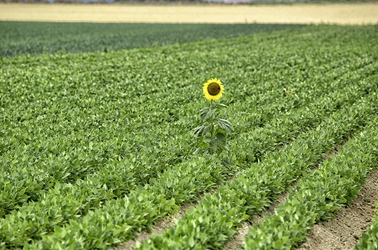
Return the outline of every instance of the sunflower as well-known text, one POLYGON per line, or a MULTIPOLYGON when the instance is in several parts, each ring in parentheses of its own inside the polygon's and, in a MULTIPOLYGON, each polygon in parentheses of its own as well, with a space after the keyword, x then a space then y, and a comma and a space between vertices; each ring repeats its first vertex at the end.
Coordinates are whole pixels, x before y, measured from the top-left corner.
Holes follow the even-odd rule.
POLYGON ((219 79, 214 79, 211 79, 206 82, 203 87, 204 94, 207 100, 211 100, 216 101, 220 99, 222 95, 224 89, 222 84, 219 79))

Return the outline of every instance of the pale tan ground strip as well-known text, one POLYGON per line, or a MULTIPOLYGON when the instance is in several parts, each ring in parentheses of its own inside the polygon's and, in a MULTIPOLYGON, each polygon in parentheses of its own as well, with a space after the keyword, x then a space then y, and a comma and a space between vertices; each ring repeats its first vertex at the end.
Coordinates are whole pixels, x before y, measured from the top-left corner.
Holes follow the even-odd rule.
POLYGON ((359 240, 363 232, 365 232, 367 227, 370 225, 375 212, 375 203, 378 198, 378 171, 376 168, 368 177, 365 184, 359 194, 348 207, 342 208, 334 214, 337 217, 332 220, 314 225, 313 230, 308 235, 308 240, 301 245, 298 249, 301 250, 315 250, 319 249, 336 250, 352 250, 354 246, 359 240))
POLYGON ((181 5, 158 6, 148 5, 107 5, 43 4, 0 4, 0 20, 15 21, 45 21, 68 22, 143 22, 166 23, 280 23, 311 23, 315 24, 322 23, 345 24, 374 24, 378 23, 378 3, 366 3, 364 4, 317 4, 271 5, 192 5, 185 6, 181 5))

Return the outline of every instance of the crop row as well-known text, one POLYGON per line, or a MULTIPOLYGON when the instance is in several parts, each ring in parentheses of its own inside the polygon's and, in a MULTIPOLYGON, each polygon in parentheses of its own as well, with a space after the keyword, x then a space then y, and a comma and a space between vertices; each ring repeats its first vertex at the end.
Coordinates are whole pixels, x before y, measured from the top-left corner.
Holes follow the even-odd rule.
MULTIPOLYGON (((142 249, 166 249, 170 248, 181 249, 220 249, 235 233, 238 226, 245 220, 262 211, 272 200, 276 199, 277 195, 285 190, 302 175, 309 171, 321 161, 325 154, 331 151, 335 146, 340 144, 367 123, 374 126, 376 120, 368 121, 370 115, 375 115, 378 110, 370 107, 378 99, 375 93, 348 109, 341 109, 333 114, 315 129, 303 134, 291 144, 285 147, 278 152, 269 154, 258 164, 252 164, 249 168, 237 175, 237 177, 225 185, 219 188, 216 193, 206 195, 196 207, 188 211, 186 215, 180 220, 176 226, 169 229, 161 236, 153 235, 149 241, 138 247, 142 249)), ((260 245, 269 247, 269 238, 260 245)), ((290 217, 297 216, 294 207, 291 211, 290 217)), ((284 234, 287 229, 283 227, 276 231, 284 234)), ((273 249, 284 249, 279 245, 274 245, 273 249)), ((278 236, 277 239, 284 241, 287 239, 278 236)), ((257 247, 248 245, 252 250, 257 247)))
POLYGON ((358 250, 369 250, 378 249, 378 204, 377 202, 376 208, 375 217, 369 227, 367 232, 362 234, 362 236, 359 242, 355 245, 355 249, 358 250))
MULTIPOLYGON (((42 196, 38 203, 29 203, 13 212, 3 220, 5 235, 11 235, 18 227, 19 231, 18 237, 10 237, 14 244, 19 244, 29 239, 39 239, 39 235, 51 232, 56 225, 61 226, 79 216, 85 215, 89 210, 98 206, 107 200, 117 197, 121 197, 127 192, 134 190, 137 186, 141 187, 154 180, 144 180, 136 176, 138 169, 133 169, 131 164, 126 163, 113 168, 106 167, 85 180, 79 180, 74 184, 58 184, 42 196), (27 216, 31 214, 39 218, 37 221, 27 216)), ((341 90, 343 94, 336 92, 317 100, 314 104, 298 110, 297 115, 293 116, 291 113, 278 116, 270 125, 259 129, 253 133, 249 132, 247 140, 238 142, 238 148, 243 147, 248 152, 254 150, 247 148, 252 144, 248 141, 254 136, 265 136, 267 140, 254 140, 254 144, 258 150, 266 152, 272 151, 281 143, 287 143, 303 131, 315 126, 321 121, 322 117, 341 106, 348 106, 361 96, 366 90, 375 86, 375 81, 368 79, 358 87, 353 85, 341 90), (308 113, 309 108, 313 109, 312 113, 308 113)), ((224 169, 219 173, 214 175, 207 183, 203 190, 197 188, 193 194, 189 191, 189 195, 175 191, 169 195, 173 196, 178 204, 194 200, 196 195, 224 181, 226 177, 233 173, 226 173, 224 169)), ((176 171, 171 177, 170 172, 166 170, 162 177, 156 179, 156 183, 165 178, 177 181, 181 180, 176 177, 176 171)), ((187 164, 198 164, 199 158, 193 158, 192 160, 178 166, 169 167, 168 169, 174 169, 187 168, 187 164)), ((171 182, 170 186, 175 187, 175 181, 171 182)), ((240 164, 245 159, 237 159, 240 164)), ((236 150, 231 146, 232 151, 236 150)))
MULTIPOLYGON (((79 168, 76 168, 68 170, 66 166, 62 166, 59 162, 50 162, 50 164, 38 165, 31 166, 33 171, 29 168, 27 172, 25 173, 24 169, 16 168, 4 168, 2 184, 4 191, 2 194, 3 198, 3 204, 1 207, 5 210, 11 210, 12 206, 23 203, 29 199, 36 201, 43 192, 39 192, 51 188, 54 184, 65 180, 69 183, 73 183, 79 177, 87 176, 88 167, 92 172, 98 169, 101 164, 101 159, 88 160, 84 161, 84 164, 71 164, 79 168), (47 171, 50 175, 45 175, 47 171), (7 202, 8 198, 11 200, 7 202)), ((113 179, 112 174, 115 166, 110 164, 101 165, 101 176, 108 176, 109 180, 113 179)), ((254 116, 268 113, 277 110, 270 105, 264 105, 259 111, 253 112, 254 116)), ((264 101, 272 101, 276 98, 276 102, 284 103, 284 99, 280 93, 273 95, 273 94, 266 97, 264 101)), ((139 173, 137 178, 132 182, 139 182, 143 181, 143 173, 139 173)), ((314 97, 306 96, 307 103, 318 97, 314 92, 314 97)), ((177 137, 175 141, 167 141, 173 143, 172 146, 165 142, 164 146, 169 149, 173 147, 177 137)), ((143 167, 138 168, 143 169, 151 175, 151 169, 143 167)), ((98 183, 108 184, 106 185, 111 188, 111 183, 102 181, 98 183)), ((135 163, 125 161, 121 164, 128 165, 135 163)), ((341 88, 343 84, 336 84, 334 88, 341 88)), ((155 161, 153 164, 159 166, 165 165, 155 161)), ((68 155, 64 155, 64 159, 71 160, 68 155)), ((148 151, 144 156, 152 154, 148 151)), ((374 65, 369 65, 369 68, 374 68, 374 65)), ((243 116, 247 119, 252 119, 248 116, 243 116)), ((178 139, 183 139, 183 136, 179 136, 178 139)), ((162 140, 164 138, 155 138, 158 140, 162 140)), ((89 147, 93 147, 93 144, 89 144, 89 147)), ((117 196, 123 194, 117 192, 117 196)), ((157 129, 161 127, 156 124, 157 129)), ((139 153, 139 157, 144 154, 139 153)), ((172 157, 177 157, 174 153, 172 157)), ((161 152, 161 154, 168 153, 166 152, 161 152)), ((280 113, 278 110, 274 113, 280 113)), ((141 138, 136 135, 135 138, 141 138)), ((364 70, 364 74, 368 71, 364 70)), ((331 86, 328 90, 332 90, 331 86)), ((242 128, 240 132, 244 132, 242 128)), ((170 155, 172 155, 172 151, 171 149, 170 155)), ((156 155, 156 148, 154 148, 155 152, 156 155)), ((299 107, 303 105, 296 105, 299 107)), ((301 98, 299 96, 295 98, 301 98)))
MULTIPOLYGON (((306 234, 314 223, 320 220, 326 220, 333 216, 332 213, 351 202, 353 198, 357 195, 365 181, 368 174, 372 169, 377 167, 376 163, 378 159, 378 142, 377 115, 366 129, 362 131, 352 139, 344 146, 339 149, 337 155, 324 161, 318 170, 308 174, 298 182, 295 189, 291 195, 289 195, 286 202, 277 208, 274 214, 265 218, 258 227, 256 226, 250 229, 246 241, 245 249, 291 249, 306 238, 306 234)), ((366 242, 366 245, 373 249, 373 245, 366 242)))
MULTIPOLYGON (((105 106, 106 96, 100 97, 100 101, 92 98, 90 93, 81 94, 84 89, 73 88, 66 100, 64 91, 84 80, 89 87, 88 79, 83 76, 83 69, 75 76, 68 77, 67 70, 74 70, 63 67, 61 78, 53 79, 56 84, 52 85, 36 80, 40 76, 52 77, 43 73, 42 69, 37 67, 18 75, 19 80, 11 79, 15 83, 21 82, 21 76, 35 85, 45 85, 41 92, 45 96, 36 98, 43 103, 34 103, 35 107, 24 104, 25 110, 19 104, 8 117, 22 122, 23 126, 9 131, 14 137, 4 145, 8 150, 3 156, 3 169, 4 201, 2 206, 3 214, 24 203, 31 200, 35 201, 39 200, 44 191, 54 187, 56 182, 65 182, 73 184, 78 180, 91 176, 100 169, 109 175, 108 182, 100 182, 111 188, 118 185, 111 181, 113 172, 120 165, 133 165, 133 169, 140 170, 132 180, 129 189, 115 191, 109 195, 121 196, 133 187, 133 183, 140 183, 154 177, 168 165, 174 164, 190 153, 190 149, 176 144, 184 141, 187 145, 191 138, 189 134, 180 133, 192 118, 179 116, 168 123, 160 117, 167 117, 166 112, 157 112, 159 105, 141 118, 133 118, 138 109, 128 108, 126 112, 122 110, 110 110, 114 105, 105 106), (77 108, 67 110, 67 106, 50 106, 62 94, 63 101, 72 104, 73 90, 80 93, 74 100, 87 103, 79 103, 77 108), (116 114, 109 117, 100 117, 95 109, 89 110, 91 106, 104 108, 103 112, 116 114), (157 132, 152 139, 140 130, 150 131, 153 127, 157 132), (120 126, 119 122, 132 119, 131 126, 120 126), (114 142, 113 137, 118 137, 122 134, 121 140, 114 142), (51 96, 52 90, 58 90, 58 95, 51 96), (27 170, 17 167, 24 164, 28 166, 27 170), (149 157, 152 153, 158 156, 157 159, 149 157), (59 87, 61 81, 67 84, 59 87), (95 136, 98 131, 102 136, 95 136), (44 103, 47 98, 51 102, 44 103), (92 119, 83 118, 88 116, 92 119), (115 121, 116 125, 111 124, 115 121)), ((319 85, 308 94, 305 90, 311 83, 302 84, 304 74, 316 74, 310 68, 303 70, 301 65, 290 63, 290 67, 284 68, 277 73, 288 74, 288 69, 302 72, 290 86, 297 91, 291 96, 283 95, 281 90, 268 92, 276 83, 276 79, 262 85, 250 85, 253 93, 266 92, 263 99, 256 94, 242 106, 262 106, 249 114, 243 114, 243 121, 232 115, 231 120, 236 120, 241 132, 246 131, 252 126, 261 126, 275 114, 284 112, 289 109, 298 108, 314 100, 328 91, 346 86, 353 80, 357 80, 362 75, 370 75, 377 66, 369 60, 355 60, 354 68, 338 68, 325 74, 323 78, 319 77, 315 79, 324 82, 332 76, 339 78, 330 85, 319 85), (352 69, 359 74, 351 75, 347 72, 352 69), (278 104, 272 105, 273 99, 278 104)), ((164 97, 163 105, 173 104, 175 99, 159 92, 147 94, 159 100, 164 97)), ((242 102, 238 101, 230 105, 231 114, 236 114, 242 102)), ((181 109, 194 113, 193 107, 184 104, 181 109)), ((150 103, 140 103, 139 110, 147 110, 150 103)), ((14 77, 15 69, 8 72, 9 66, 5 72, 14 77)), ((126 106, 131 107, 136 105, 126 102, 126 106)), ((10 127, 17 121, 10 121, 10 127)), ((256 157, 250 153, 250 160, 256 157)), ((100 79, 88 78, 95 82, 100 79)), ((29 92, 22 90, 27 97, 29 92)), ((7 100, 20 100, 16 97, 7 100)), ((96 70, 90 74, 97 75, 96 70)), ((241 97, 242 92, 234 98, 241 97)), ((142 90, 133 88, 137 92, 142 90)), ((169 113, 176 111, 170 109, 169 113)), ((56 63, 61 63, 60 58, 56 63)), ((162 64, 168 61, 162 60, 162 64)), ((168 63, 172 65, 172 59, 168 63)), ((112 81, 108 84, 116 84, 112 81)))
MULTIPOLYGON (((191 216, 191 211, 182 221, 183 227, 177 226, 177 234, 183 237, 177 236, 168 241, 167 245, 158 245, 158 247, 185 244, 189 242, 187 236, 193 236, 194 243, 206 247, 218 247, 235 232, 235 227, 242 220, 246 220, 245 213, 253 213, 262 209, 277 193, 281 192, 304 171, 322 158, 322 154, 328 151, 366 123, 370 116, 377 111, 371 104, 376 101, 375 94, 361 100, 350 108, 341 109, 333 114, 325 121, 323 125, 305 135, 286 148, 290 153, 284 149, 277 154, 269 154, 261 163, 276 163, 270 169, 264 168, 257 163, 252 166, 224 187, 220 187, 218 192, 212 196, 208 195, 203 199, 203 204, 213 204, 212 206, 200 205, 196 214, 202 216, 191 216), (220 227, 215 226, 219 218, 220 227), (283 158, 287 154, 290 159, 283 158), (257 201, 250 197, 258 197, 257 201), (202 230, 207 230, 205 236, 202 230), (222 219, 216 216, 223 215, 222 219), (206 221, 209 225, 205 228, 206 221), (197 225, 193 230, 192 225, 197 225), (203 233, 196 234, 199 230, 203 233), (225 234, 224 230, 230 230, 225 234), (244 181, 238 182, 239 178, 244 181), (309 162, 305 164, 309 157, 309 162), (304 147, 305 142, 308 146, 304 147), (303 167, 302 171, 299 167, 303 167)), ((154 221, 176 210, 178 205, 192 201, 201 193, 209 190, 223 182, 222 177, 227 169, 218 164, 203 164, 204 158, 199 157, 196 162, 184 163, 166 172, 158 179, 150 184, 135 190, 123 199, 107 202, 77 220, 70 220, 66 226, 55 230, 54 234, 42 236, 42 242, 36 242, 33 246, 38 248, 38 243, 45 247, 52 246, 63 248, 77 247, 82 248, 105 248, 131 238, 141 230, 148 230, 154 221), (159 198, 160 204, 154 203, 159 198), (127 211, 126 215, 119 211, 127 211)), ((165 236, 169 238, 170 233, 176 230, 169 230, 165 236)))
POLYGON ((376 84, 377 75, 372 76, 360 81, 360 83, 355 85, 350 85, 345 88, 341 88, 339 92, 335 92, 323 97, 312 103, 308 103, 308 105, 296 110, 292 110, 275 119, 273 119, 263 127, 254 129, 248 133, 240 134, 237 142, 237 140, 230 142, 230 146, 234 151, 238 159, 245 159, 246 162, 253 162, 261 156, 273 150, 278 146, 284 145, 289 141, 293 140, 300 132, 308 130, 317 126, 322 120, 324 116, 338 110, 341 106, 350 105, 358 98, 367 94, 376 84))

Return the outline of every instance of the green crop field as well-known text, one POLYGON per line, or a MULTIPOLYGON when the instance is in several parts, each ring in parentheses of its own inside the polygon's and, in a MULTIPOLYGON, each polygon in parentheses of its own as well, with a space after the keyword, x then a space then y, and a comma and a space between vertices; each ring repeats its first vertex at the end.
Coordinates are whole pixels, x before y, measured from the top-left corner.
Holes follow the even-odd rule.
POLYGON ((28 54, 33 55, 44 53, 76 53, 101 51, 104 52, 125 49, 166 45, 180 43, 184 43, 202 40, 221 38, 229 38, 244 35, 296 27, 303 27, 303 25, 273 24, 168 24, 120 23, 55 23, 33 22, 10 22, 0 21, 0 57, 11 57, 28 54))
MULTIPOLYGON (((137 237, 142 232, 150 232, 161 221, 176 214, 183 206, 194 203, 176 223, 161 233, 152 234, 147 240, 136 244, 137 249, 223 249, 246 221, 252 223, 242 245, 243 249, 293 249, 305 241, 314 224, 332 218, 335 212, 351 203, 359 193, 368 175, 378 167, 378 26, 297 25, 217 25, 112 24, 65 24, 0 22, 2 32, 0 50, 0 249, 111 249, 137 237), (234 131, 227 135, 227 150, 220 154, 196 153, 197 139, 192 131, 201 124, 200 110, 209 104, 203 93, 202 86, 210 78, 218 78, 224 85, 224 94, 218 102, 225 105, 219 113, 233 125, 234 131), (253 224, 254 216, 262 214, 283 192, 289 192, 286 201, 280 203, 273 214, 264 216, 258 227, 253 224), (65 29, 69 35, 60 37, 58 33, 65 29), (99 30, 108 30, 103 36, 99 30)), ((355 249, 378 249, 378 215, 357 244, 355 249)))

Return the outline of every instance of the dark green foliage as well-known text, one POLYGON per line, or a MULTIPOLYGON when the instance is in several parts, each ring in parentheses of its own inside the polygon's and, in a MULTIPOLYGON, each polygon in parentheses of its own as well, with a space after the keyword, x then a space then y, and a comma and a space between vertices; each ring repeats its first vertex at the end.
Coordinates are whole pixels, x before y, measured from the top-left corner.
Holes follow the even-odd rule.
POLYGON ((121 23, 59 23, 37 22, 20 22, 0 21, 0 57, 11 57, 28 54, 33 55, 45 53, 71 53, 94 52, 108 52, 116 50, 168 45, 179 43, 186 43, 195 41, 222 38, 229 38, 244 35, 290 28, 302 27, 305 25, 273 24, 167 24, 121 23))
POLYGON ((212 154, 217 153, 218 158, 222 152, 227 151, 226 142, 228 134, 234 131, 234 129, 230 122, 224 119, 218 118, 216 116, 219 111, 219 108, 224 108, 227 106, 213 102, 211 102, 209 107, 204 108, 200 110, 200 116, 202 119, 203 125, 198 126, 194 130, 194 134, 197 138, 197 149, 195 153, 203 152, 212 154))

